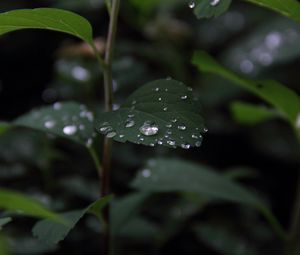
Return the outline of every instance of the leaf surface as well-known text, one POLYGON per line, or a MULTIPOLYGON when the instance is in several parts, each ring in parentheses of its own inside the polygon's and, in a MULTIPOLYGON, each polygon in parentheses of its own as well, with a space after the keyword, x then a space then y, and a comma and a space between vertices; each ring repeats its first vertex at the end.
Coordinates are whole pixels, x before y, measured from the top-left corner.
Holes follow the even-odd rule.
POLYGON ((90 23, 84 18, 79 15, 69 11, 59 9, 49 8, 38 8, 36 9, 26 9, 16 10, 5 12, 0 14, 0 35, 10 32, 23 29, 43 29, 56 31, 66 33, 77 37, 85 41, 91 45, 93 40, 92 29, 90 23))
POLYGON ((201 146, 202 135, 205 131, 203 120, 199 112, 201 107, 198 101, 194 97, 192 91, 182 83, 171 79, 164 79, 151 82, 143 86, 134 92, 118 110, 101 114, 97 119, 96 126, 97 131, 120 142, 129 142, 151 146, 157 144, 175 148, 178 146, 187 149, 193 146, 201 146))
MULTIPOLYGON (((195 3, 194 12, 197 18, 212 18, 217 17, 221 15, 225 12, 227 11, 230 6, 231 2, 231 0, 196 0, 195 3)), ((191 6, 193 2, 193 0, 190 5, 191 6)))

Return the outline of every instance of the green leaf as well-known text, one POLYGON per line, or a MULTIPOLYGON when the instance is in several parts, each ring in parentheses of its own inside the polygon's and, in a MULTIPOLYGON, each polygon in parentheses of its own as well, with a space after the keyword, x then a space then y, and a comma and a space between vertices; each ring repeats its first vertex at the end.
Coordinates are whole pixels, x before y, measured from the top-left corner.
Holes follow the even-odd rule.
POLYGON ((21 214, 34 217, 51 219, 52 220, 63 223, 64 222, 62 218, 57 214, 52 212, 45 207, 37 201, 31 198, 17 192, 11 191, 4 189, 0 188, 0 209, 10 210, 21 214))
POLYGON ((6 238, 4 237, 6 236, 0 235, 0 254, 3 255, 8 255, 10 254, 6 238))
POLYGON ((12 221, 12 218, 10 217, 6 217, 4 218, 0 218, 0 231, 3 227, 3 226, 12 221))
POLYGON ((93 139, 93 133, 94 129, 93 124, 93 114, 83 105, 77 103, 71 102, 65 103, 56 103, 52 106, 48 106, 33 110, 30 112, 18 118, 14 122, 14 124, 19 126, 31 128, 62 137, 69 139, 86 146, 91 146, 93 139))
POLYGON ((194 54, 193 63, 198 67, 200 71, 216 74, 221 76, 231 81, 235 84, 245 89, 261 98, 276 108, 284 118, 290 122, 292 126, 299 129, 298 124, 298 120, 300 112, 300 99, 298 95, 293 91, 285 86, 275 81, 269 80, 259 81, 255 81, 244 78, 238 75, 222 66, 214 59, 206 53, 201 51, 199 51, 194 54))
POLYGON ((244 0, 261 6, 262 6, 275 11, 296 21, 300 22, 300 3, 295 0, 283 0, 285 1, 279 0, 244 0))
POLYGON ((226 200, 250 205, 256 207, 262 206, 263 202, 256 196, 242 186, 217 173, 207 166, 198 165, 188 161, 169 159, 158 159, 157 161, 151 162, 136 176, 131 185, 133 187, 143 191, 154 192, 187 192, 196 193, 204 197, 226 200))
MULTIPOLYGON (((231 2, 231 0, 196 0, 195 2, 196 6, 194 8, 194 12, 198 19, 199 18, 212 18, 217 17, 221 15, 225 12, 227 11, 230 6, 231 2)), ((192 0, 191 5, 193 2, 192 0)))
POLYGON ((6 132, 11 126, 9 123, 4 122, 0 122, 0 135, 6 132))
POLYGON ((267 120, 275 118, 280 117, 280 114, 273 109, 271 109, 261 106, 255 105, 248 103, 236 101, 236 102, 231 103, 230 108, 230 110, 235 120, 240 123, 250 125, 254 125, 267 120))
POLYGON ((224 200, 246 205, 251 206, 260 211, 269 222, 281 239, 285 239, 285 235, 284 231, 272 213, 260 198, 241 185, 231 180, 227 177, 217 173, 207 166, 199 165, 187 161, 172 159, 157 159, 159 160, 149 162, 145 169, 139 172, 131 184, 132 187, 145 192, 187 192, 197 194, 202 198, 224 200))
POLYGON ((118 110, 111 112, 101 114, 97 119, 96 128, 99 132, 120 142, 124 142, 129 141, 134 143, 152 146, 157 144, 175 148, 179 146, 187 149, 193 146, 200 146, 202 139, 201 133, 205 131, 202 118, 199 113, 200 109, 199 102, 194 97, 190 88, 186 87, 183 83, 170 79, 158 80, 149 83, 136 90, 118 110))
POLYGON ((88 213, 95 215, 97 218, 101 218, 101 211, 106 204, 111 200, 112 196, 107 196, 96 201, 84 209, 68 212, 61 215, 67 223, 63 224, 58 223, 51 220, 43 220, 36 223, 32 230, 34 236, 45 243, 52 245, 56 244, 60 241, 62 241, 75 226, 84 215, 88 213))
POLYGON ((0 35, 10 32, 23 29, 43 29, 57 31, 69 34, 77 37, 85 41, 91 45, 93 40, 92 29, 90 23, 84 18, 77 14, 67 11, 59 9, 45 8, 38 8, 36 9, 31 9, 15 10, 3 13, 0 14, 0 35))
POLYGON ((113 234, 116 234, 121 231, 124 224, 129 220, 135 217, 136 213, 137 213, 139 208, 141 205, 149 195, 148 193, 142 193, 138 192, 140 193, 134 193, 126 196, 113 202, 111 211, 112 225, 111 229, 113 234))

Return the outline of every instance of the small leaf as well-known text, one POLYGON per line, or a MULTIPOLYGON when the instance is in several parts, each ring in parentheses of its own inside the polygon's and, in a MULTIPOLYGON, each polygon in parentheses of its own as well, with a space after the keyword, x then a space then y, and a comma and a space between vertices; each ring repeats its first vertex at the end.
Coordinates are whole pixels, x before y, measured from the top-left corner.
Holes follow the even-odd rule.
POLYGON ((136 90, 118 110, 111 112, 101 114, 97 119, 96 128, 99 132, 120 142, 124 142, 129 141, 134 143, 152 146, 157 144, 175 148, 178 146, 187 149, 193 146, 200 146, 202 139, 201 133, 205 132, 202 118, 199 113, 200 109, 199 102, 194 97, 190 89, 180 82, 169 79, 164 80, 157 80, 149 83, 136 90))
POLYGON ((24 215, 41 218, 45 218, 53 220, 57 222, 64 222, 62 218, 57 214, 52 212, 46 208, 41 204, 33 199, 22 194, 4 189, 0 189, 0 209, 10 210, 24 215))
POLYGON ((126 196, 113 202, 112 205, 111 214, 112 222, 112 233, 115 234, 121 231, 124 224, 129 220, 133 219, 138 211, 138 209, 145 200, 149 195, 148 193, 144 193, 138 192, 140 193, 134 193, 126 196))
POLYGON ((225 12, 227 11, 230 6, 231 2, 231 0, 196 0, 196 5, 194 8, 194 12, 198 19, 199 18, 212 18, 217 17, 221 15, 225 12))
POLYGON ((65 10, 50 8, 36 8, 38 9, 33 9, 15 10, 3 13, 0 14, 0 35, 10 32, 23 29, 43 29, 57 31, 69 34, 77 37, 91 44, 93 39, 92 30, 90 23, 84 18, 77 14, 65 10))
POLYGON ((0 231, 3 227, 3 226, 7 224, 12 221, 12 218, 8 217, 4 217, 6 218, 0 218, 0 231))
POLYGON ((112 196, 108 196, 94 202, 86 208, 81 210, 78 210, 61 214, 61 215, 65 220, 68 224, 62 224, 55 222, 51 220, 43 220, 36 223, 32 230, 34 236, 36 236, 40 240, 50 245, 56 244, 60 241, 62 241, 75 226, 82 217, 87 213, 94 214, 97 218, 101 218, 101 211, 106 204, 111 200, 112 196))
POLYGON ((289 121, 293 127, 297 126, 297 120, 300 113, 300 99, 298 95, 293 91, 285 86, 275 81, 270 80, 260 81, 255 81, 240 77, 238 75, 222 66, 214 59, 205 52, 200 51, 195 53, 193 58, 193 62, 201 71, 211 73, 217 74, 231 81, 235 84, 241 87, 258 96, 264 100, 269 103, 277 109, 283 117, 289 121))
POLYGON ((280 117, 280 114, 274 110, 273 109, 269 109, 265 107, 255 105, 247 103, 241 102, 236 101, 236 102, 231 103, 230 108, 232 114, 235 120, 240 123, 250 125, 254 125, 267 120, 275 118, 280 117))
POLYGON ((275 11, 296 21, 300 22, 300 3, 295 0, 283 0, 285 1, 277 0, 244 0, 267 8, 275 11))
POLYGON ((208 167, 201 165, 197 165, 191 162, 187 161, 171 159, 159 159, 146 166, 136 177, 131 184, 133 187, 143 191, 152 192, 187 192, 196 193, 204 197, 226 200, 250 205, 256 207, 261 207, 263 203, 259 198, 242 186, 217 173, 208 167))
POLYGON ((52 106, 48 106, 36 109, 16 119, 13 123, 19 126, 26 127, 38 130, 69 139, 86 146, 91 146, 92 142, 94 126, 93 128, 93 114, 83 105, 77 103, 71 102, 66 103, 56 103, 52 106))

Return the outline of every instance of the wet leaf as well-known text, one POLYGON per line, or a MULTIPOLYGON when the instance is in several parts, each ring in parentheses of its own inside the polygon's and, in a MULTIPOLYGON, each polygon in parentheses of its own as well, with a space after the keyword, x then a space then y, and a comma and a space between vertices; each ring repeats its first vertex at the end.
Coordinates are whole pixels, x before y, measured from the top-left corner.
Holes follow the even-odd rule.
POLYGON ((57 214, 49 210, 37 201, 20 193, 14 191, 10 191, 5 189, 0 189, 0 209, 9 210, 20 214, 39 218, 43 218, 50 219, 57 222, 64 222, 62 218, 57 214))
POLYGON ((275 118, 280 117, 280 114, 273 109, 270 109, 266 107, 256 105, 243 102, 239 102, 237 101, 235 102, 234 102, 230 105, 230 109, 234 119, 238 122, 244 124, 250 125, 254 125, 267 120, 275 118))
POLYGON ((38 130, 55 135, 69 139, 81 144, 89 147, 92 143, 93 133, 94 128, 93 125, 93 119, 94 121, 93 113, 88 110, 85 106, 77 103, 71 102, 65 103, 56 103, 52 106, 41 107, 41 108, 32 110, 32 111, 18 118, 13 123, 18 126, 26 127, 38 130))
POLYGON ((258 197, 242 186, 219 174, 207 166, 198 165, 188 161, 171 159, 157 159, 159 160, 149 162, 147 166, 136 176, 131 185, 140 190, 151 192, 187 192, 196 193, 204 197, 226 200, 250 205, 256 207, 260 207, 263 203, 258 197))
POLYGON ((245 89, 261 98, 276 108, 284 118, 290 122, 292 126, 297 128, 297 121, 299 117, 300 111, 300 99, 298 95, 293 91, 287 87, 283 85, 278 82, 272 80, 256 81, 244 78, 238 75, 222 66, 214 59, 205 52, 200 51, 196 52, 193 58, 193 63, 198 67, 200 71, 219 75, 231 81, 235 84, 245 89))
POLYGON ((3 13, 0 14, 0 35, 10 32, 23 29, 43 29, 57 31, 69 34, 77 37, 91 44, 93 39, 92 30, 90 23, 84 18, 77 14, 65 10, 50 8, 39 8, 35 9, 31 9, 15 10, 3 13))
POLYGON ((111 112, 101 114, 97 119, 96 126, 97 131, 120 142, 124 142, 129 141, 134 143, 152 146, 157 144, 175 148, 178 146, 187 149, 194 146, 201 146, 202 135, 205 131, 203 120, 199 112, 201 108, 198 101, 194 97, 192 91, 182 83, 171 79, 165 80, 157 80, 149 83, 143 86, 134 92, 118 110, 111 112))
POLYGON ((36 223, 32 230, 34 236, 45 243, 52 245, 56 244, 60 241, 62 241, 75 226, 84 215, 88 213, 95 215, 97 218, 101 218, 101 211, 106 204, 111 200, 112 196, 108 196, 98 200, 90 205, 85 209, 73 211, 61 214, 61 215, 65 220, 67 224, 62 224, 55 222, 51 220, 43 220, 36 223))
POLYGON ((230 6, 231 2, 231 0, 198 0, 194 1, 190 1, 190 8, 194 8, 194 12, 198 19, 199 18, 212 18, 217 17, 221 15, 225 12, 227 11, 230 6), (195 5, 195 7, 192 6, 195 5))

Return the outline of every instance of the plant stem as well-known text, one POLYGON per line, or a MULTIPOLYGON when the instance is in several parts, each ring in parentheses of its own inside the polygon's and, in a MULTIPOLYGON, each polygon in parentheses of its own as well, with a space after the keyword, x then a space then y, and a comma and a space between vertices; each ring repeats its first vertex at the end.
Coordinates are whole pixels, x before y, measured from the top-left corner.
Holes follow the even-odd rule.
MULTIPOLYGON (((112 6, 110 14, 110 19, 106 46, 105 57, 105 69, 103 70, 104 80, 105 107, 105 111, 112 111, 113 103, 113 90, 112 67, 113 51, 117 28, 117 24, 120 4, 120 0, 112 0, 112 6)), ((103 150, 103 166, 101 176, 101 196, 103 197, 109 194, 109 186, 110 180, 109 176, 111 167, 111 148, 112 146, 111 139, 105 137, 104 141, 103 150)), ((105 223, 104 234, 104 240, 103 255, 109 255, 111 251, 110 246, 110 209, 108 204, 103 211, 103 218, 105 223)))

